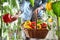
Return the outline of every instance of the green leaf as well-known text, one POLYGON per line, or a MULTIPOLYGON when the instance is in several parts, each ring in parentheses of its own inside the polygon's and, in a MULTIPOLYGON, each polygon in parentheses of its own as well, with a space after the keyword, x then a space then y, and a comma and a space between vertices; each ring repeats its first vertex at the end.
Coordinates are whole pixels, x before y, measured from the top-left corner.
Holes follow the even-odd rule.
POLYGON ((47 0, 47 2, 50 2, 52 0, 47 0))
POLYGON ((21 22, 21 18, 18 18, 18 26, 20 26, 21 22))
POLYGON ((52 2, 52 7, 53 11, 56 16, 60 16, 60 1, 58 1, 53 3, 52 2))
POLYGON ((34 6, 34 0, 30 0, 30 4, 31 4, 33 8, 34 6))
POLYGON ((48 24, 48 29, 51 30, 50 24, 49 26, 48 24))
POLYGON ((7 0, 2 0, 2 2, 7 2, 7 0))
POLYGON ((42 20, 38 19, 37 22, 37 24, 42 24, 42 20))
POLYGON ((46 13, 51 16, 54 17, 56 16, 53 11, 53 10, 50 11, 46 10, 46 13))
POLYGON ((17 7, 16 0, 11 0, 10 4, 11 2, 11 6, 12 6, 14 7, 12 8, 17 7))
POLYGON ((7 13, 7 10, 8 6, 4 6, 3 9, 4 13, 7 13))
POLYGON ((3 7, 4 13, 11 13, 9 14, 13 15, 12 8, 8 6, 5 6, 3 7))
MULTIPOLYGON (((3 7, 4 13, 11 13, 9 14, 14 15, 13 10, 11 9, 15 8, 18 9, 18 4, 17 6, 18 2, 17 4, 16 0, 8 0, 6 1, 10 4, 7 6, 3 7)), ((3 1, 3 3, 4 3, 4 2, 3 1)))
POLYGON ((60 26, 60 16, 59 18, 59 28, 60 26))
POLYGON ((58 36, 60 36, 60 31, 56 30, 57 37, 58 36))

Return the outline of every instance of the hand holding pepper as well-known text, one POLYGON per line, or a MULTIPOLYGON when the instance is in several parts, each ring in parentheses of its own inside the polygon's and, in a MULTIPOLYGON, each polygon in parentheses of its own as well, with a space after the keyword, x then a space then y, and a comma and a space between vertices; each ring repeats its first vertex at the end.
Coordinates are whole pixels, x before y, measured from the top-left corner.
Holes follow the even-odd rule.
POLYGON ((12 18, 11 22, 16 21, 14 20, 18 19, 19 15, 20 17, 21 11, 18 11, 12 18))
POLYGON ((13 16, 12 16, 8 13, 7 13, 2 16, 3 21, 8 24, 9 23, 13 22, 14 21, 18 18, 20 13, 21 13, 21 11, 15 14, 17 15, 13 16))

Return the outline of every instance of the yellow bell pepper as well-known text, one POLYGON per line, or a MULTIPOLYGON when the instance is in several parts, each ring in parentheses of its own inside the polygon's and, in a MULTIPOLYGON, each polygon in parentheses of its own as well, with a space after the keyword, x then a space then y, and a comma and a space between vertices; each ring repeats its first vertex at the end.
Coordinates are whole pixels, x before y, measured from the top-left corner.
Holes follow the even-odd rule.
POLYGON ((27 21, 24 23, 28 25, 32 23, 28 20, 29 21, 27 21))
POLYGON ((31 27, 29 25, 25 24, 24 23, 24 28, 31 29, 31 27))
POLYGON ((46 9, 50 11, 52 8, 51 6, 52 2, 48 2, 47 4, 46 2, 46 9))
POLYGON ((32 28, 28 25, 32 23, 30 21, 26 21, 24 25, 24 28, 30 29, 29 28, 31 29, 32 28))
POLYGON ((37 24, 37 29, 41 29, 41 25, 39 24, 37 24))
POLYGON ((53 22, 53 20, 54 19, 50 18, 49 17, 48 22, 53 22))

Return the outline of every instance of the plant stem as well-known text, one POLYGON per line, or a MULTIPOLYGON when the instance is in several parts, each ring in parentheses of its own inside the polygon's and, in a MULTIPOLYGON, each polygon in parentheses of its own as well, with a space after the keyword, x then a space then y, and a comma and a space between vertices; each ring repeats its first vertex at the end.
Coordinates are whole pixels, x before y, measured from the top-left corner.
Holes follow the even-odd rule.
POLYGON ((2 23, 3 25, 2 18, 3 8, 2 3, 3 5, 2 0, 0 0, 0 4, 1 10, 0 8, 1 12, 1 25, 0 32, 0 36, 1 40, 2 40, 2 25, 3 27, 2 23))
POLYGON ((58 40, 60 39, 59 30, 59 17, 57 15, 57 23, 58 35, 58 40))

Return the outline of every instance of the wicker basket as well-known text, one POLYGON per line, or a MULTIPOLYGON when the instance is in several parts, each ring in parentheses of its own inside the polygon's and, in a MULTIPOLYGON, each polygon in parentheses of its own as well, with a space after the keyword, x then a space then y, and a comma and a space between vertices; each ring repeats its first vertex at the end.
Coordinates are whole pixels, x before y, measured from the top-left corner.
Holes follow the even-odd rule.
POLYGON ((25 29, 25 33, 27 37, 32 38, 44 39, 46 36, 48 32, 48 30, 47 29, 41 30, 43 29, 25 29))

